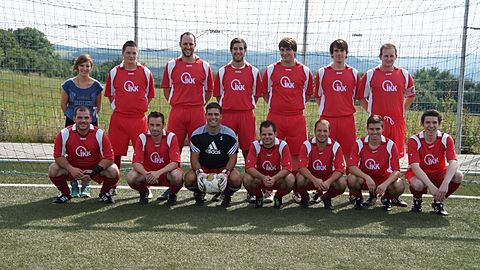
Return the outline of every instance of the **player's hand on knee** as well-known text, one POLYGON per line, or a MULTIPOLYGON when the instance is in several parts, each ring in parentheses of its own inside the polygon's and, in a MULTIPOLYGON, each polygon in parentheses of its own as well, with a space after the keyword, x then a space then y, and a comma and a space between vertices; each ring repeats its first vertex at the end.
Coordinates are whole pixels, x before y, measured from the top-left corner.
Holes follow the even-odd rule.
POLYGON ((71 167, 69 171, 68 169, 69 174, 73 176, 76 179, 81 179, 84 175, 83 170, 80 169, 75 167, 72 167, 72 169, 71 167))
POLYGON ((228 183, 228 175, 222 172, 222 173, 217 174, 217 179, 218 177, 220 190, 221 191, 223 192, 226 188, 228 183))
POLYGON ((202 171, 204 170, 199 170, 199 172, 197 172, 197 185, 200 191, 205 192, 206 188, 205 185, 205 181, 206 181, 208 176, 207 174, 202 171))

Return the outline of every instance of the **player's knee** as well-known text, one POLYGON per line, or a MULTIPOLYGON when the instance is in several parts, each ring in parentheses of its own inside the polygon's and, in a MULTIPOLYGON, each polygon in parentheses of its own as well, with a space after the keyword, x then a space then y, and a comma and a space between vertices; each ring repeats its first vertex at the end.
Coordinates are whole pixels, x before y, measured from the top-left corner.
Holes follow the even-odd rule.
POLYGON ((338 179, 338 180, 333 183, 334 188, 338 190, 345 190, 347 186, 347 181, 345 176, 343 176, 338 179))
POLYGON ((51 177, 55 177, 60 175, 60 172, 61 168, 57 163, 53 163, 49 165, 48 170, 48 176, 51 177))
POLYGON ((285 177, 285 180, 286 188, 293 188, 295 184, 295 176, 291 173, 289 174, 285 177))
POLYGON ((412 177, 409 184, 415 191, 421 191, 425 188, 425 184, 417 178, 416 177, 412 177))
POLYGON ((347 184, 349 188, 358 188, 360 184, 359 182, 359 178, 352 174, 349 174, 347 177, 347 184))
POLYGON ((194 171, 192 170, 191 170, 185 174, 184 181, 186 186, 195 186, 196 184, 196 175, 194 171))
POLYGON ((454 176, 452 180, 452 181, 456 183, 460 183, 462 182, 464 178, 464 174, 460 171, 457 170, 457 171, 454 176))
POLYGON ((139 174, 134 170, 133 169, 127 173, 126 178, 128 184, 131 185, 136 184, 136 178, 138 178, 139 174))
POLYGON ((240 187, 242 184, 242 179, 240 173, 235 169, 233 169, 230 174, 228 178, 228 184, 234 187, 240 187))
POLYGON ((308 181, 304 176, 299 173, 295 176, 295 187, 298 188, 304 188, 306 185, 307 187, 308 181))
POLYGON ((109 178, 118 178, 120 177, 120 173, 118 168, 116 164, 113 164, 104 170, 105 174, 104 175, 109 178))

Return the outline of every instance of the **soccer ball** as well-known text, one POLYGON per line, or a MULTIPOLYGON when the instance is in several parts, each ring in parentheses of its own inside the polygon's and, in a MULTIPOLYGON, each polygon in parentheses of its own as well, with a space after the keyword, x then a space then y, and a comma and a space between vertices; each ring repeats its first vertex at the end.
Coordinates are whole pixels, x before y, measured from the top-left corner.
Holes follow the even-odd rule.
POLYGON ((212 194, 222 192, 221 185, 222 178, 217 174, 215 173, 210 173, 204 181, 205 188, 205 192, 208 193, 212 194))

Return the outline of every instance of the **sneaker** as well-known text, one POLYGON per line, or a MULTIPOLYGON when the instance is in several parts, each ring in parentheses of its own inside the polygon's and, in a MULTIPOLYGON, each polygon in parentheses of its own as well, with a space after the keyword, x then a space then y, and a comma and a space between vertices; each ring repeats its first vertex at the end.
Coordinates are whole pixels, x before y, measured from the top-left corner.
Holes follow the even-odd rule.
POLYGON ((115 188, 111 188, 109 192, 111 195, 112 196, 113 196, 117 195, 116 186, 115 188))
POLYGON ((382 206, 385 211, 391 211, 392 209, 392 205, 391 200, 386 198, 387 197, 382 196, 381 199, 382 206))
POLYGON ((432 204, 433 212, 438 215, 444 216, 448 216, 448 212, 444 209, 444 207, 443 203, 434 201, 432 204))
POLYGON ((377 196, 375 194, 371 193, 369 193, 369 198, 365 201, 363 205, 369 207, 374 206, 376 204, 377 196))
POLYGON ((172 206, 177 204, 177 194, 173 193, 170 193, 169 197, 166 203, 168 205, 172 206))
POLYGON ((72 198, 71 195, 60 194, 55 198, 56 199, 51 202, 54 204, 63 204, 67 202, 72 198))
POLYGON ((74 197, 79 197, 79 191, 80 193, 78 182, 77 180, 72 180, 71 183, 71 195, 69 196, 74 197))
POLYGON ((321 202, 321 195, 323 194, 319 193, 321 192, 315 191, 313 194, 312 198, 310 202, 312 204, 317 204, 321 202))
POLYGON ((274 200, 274 195, 272 190, 266 190, 263 194, 264 199, 264 203, 272 203, 274 200))
POLYGON ((166 189, 157 199, 157 201, 163 201, 168 200, 169 196, 171 192, 170 193, 170 189, 166 189))
POLYGON ((224 198, 221 204, 222 207, 229 207, 231 202, 231 196, 229 195, 224 195, 224 198))
POLYGON ((195 203, 196 206, 204 206, 204 194, 202 193, 194 193, 195 203))
POLYGON ((300 203, 300 207, 303 208, 308 208, 309 206, 309 196, 305 197, 302 197, 300 203))
POLYGON ((224 199, 224 197, 222 193, 220 192, 216 193, 215 193, 211 199, 212 202, 219 202, 219 201, 224 199))
POLYGON ((329 210, 333 210, 332 205, 332 199, 330 198, 325 198, 323 199, 322 200, 324 205, 324 209, 329 210))
POLYGON ((301 203, 301 199, 302 199, 300 194, 297 192, 293 191, 292 194, 292 199, 295 203, 299 203, 299 204, 301 203))
POLYGON ((99 201, 106 203, 115 203, 115 201, 112 196, 111 193, 107 192, 108 193, 100 193, 99 196, 99 201))
POLYGON ((273 207, 278 209, 282 208, 282 198, 280 197, 281 198, 274 197, 273 202, 274 206, 273 204, 273 207))
POLYGON ((91 196, 91 195, 89 191, 89 185, 86 183, 82 183, 82 186, 80 190, 80 197, 83 198, 90 198, 91 196))
POLYGON ((263 197, 257 197, 253 195, 255 197, 254 208, 262 208, 263 206, 264 201, 263 197))
POLYGON ((413 200, 412 209, 411 207, 411 212, 422 212, 422 199, 420 199, 414 198, 413 200))
MULTIPOLYGON (((247 193, 247 200, 246 198, 247 202, 248 202, 252 204, 255 204, 256 202, 256 197, 255 195, 251 195, 247 193)), ((263 204, 263 196, 262 198, 262 206, 263 204)))
POLYGON ((353 195, 349 195, 349 203, 353 205, 355 204, 356 200, 356 199, 353 195))
POLYGON ((149 202, 148 193, 149 195, 149 191, 148 189, 146 190, 138 192, 140 193, 139 203, 138 201, 138 203, 142 205, 147 205, 149 202))
POLYGON ((152 199, 153 198, 153 194, 150 188, 148 188, 148 197, 147 195, 148 199, 152 199))
POLYGON ((360 196, 359 198, 354 198, 354 209, 359 210, 361 210, 363 207, 363 200, 360 196))
POLYGON ((399 197, 397 198, 395 198, 391 200, 392 204, 393 205, 399 207, 408 207, 408 204, 403 200, 399 197))

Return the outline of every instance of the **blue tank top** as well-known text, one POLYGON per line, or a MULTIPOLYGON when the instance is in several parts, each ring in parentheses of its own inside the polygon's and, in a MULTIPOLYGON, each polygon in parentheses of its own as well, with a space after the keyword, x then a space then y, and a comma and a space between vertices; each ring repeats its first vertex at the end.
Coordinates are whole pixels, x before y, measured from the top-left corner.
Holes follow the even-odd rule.
POLYGON ((91 110, 92 114, 92 122, 98 122, 97 107, 97 96, 100 95, 103 90, 101 83, 94 79, 93 84, 89 88, 83 89, 76 86, 72 79, 67 79, 62 85, 63 90, 65 91, 68 96, 68 100, 67 107, 65 112, 65 116, 73 120, 74 111, 76 107, 81 106, 86 106, 91 110))

